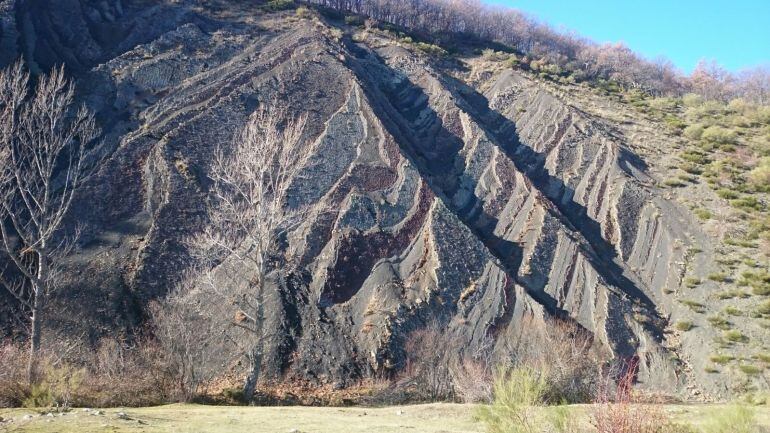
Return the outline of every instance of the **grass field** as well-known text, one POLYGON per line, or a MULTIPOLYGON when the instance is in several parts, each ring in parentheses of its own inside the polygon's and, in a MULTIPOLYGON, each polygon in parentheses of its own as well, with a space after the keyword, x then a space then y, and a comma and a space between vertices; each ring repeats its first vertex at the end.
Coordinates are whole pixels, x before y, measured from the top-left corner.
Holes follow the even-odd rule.
MULTIPOLYGON (((433 404, 376 408, 282 407, 236 407, 185 405, 178 404, 146 408, 92 410, 77 409, 63 415, 50 415, 27 409, 0 409, 0 416, 7 421, 0 423, 0 431, 17 432, 60 432, 64 433, 113 432, 225 432, 276 433, 344 433, 360 432, 373 433, 409 432, 422 433, 484 433, 484 426, 473 419, 474 406, 457 404, 433 404)), ((698 426, 707 411, 720 410, 720 406, 708 405, 696 406, 670 405, 665 408, 675 422, 686 422, 698 426)), ((757 421, 765 429, 770 429, 770 407, 756 408, 757 421)), ((571 409, 584 424, 588 422, 588 406, 572 406, 571 409)))

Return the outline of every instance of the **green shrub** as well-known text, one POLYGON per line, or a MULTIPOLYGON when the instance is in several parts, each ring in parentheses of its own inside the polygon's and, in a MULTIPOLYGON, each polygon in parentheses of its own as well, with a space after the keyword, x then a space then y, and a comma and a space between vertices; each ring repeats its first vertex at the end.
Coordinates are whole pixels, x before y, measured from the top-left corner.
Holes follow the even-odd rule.
POLYGON ((716 191, 716 192, 719 197, 725 199, 734 199, 739 197, 738 193, 732 190, 728 189, 720 189, 716 191))
POLYGON ((676 116, 669 115, 664 118, 664 122, 672 129, 678 133, 680 131, 686 128, 687 124, 676 116))
POLYGON ((730 200, 730 203, 732 206, 742 210, 749 211, 761 211, 764 207, 761 201, 760 201, 755 197, 748 196, 737 199, 730 200))
POLYGON ((650 107, 660 110, 670 111, 676 109, 678 105, 677 99, 668 97, 662 97, 658 98, 653 98, 649 100, 650 107))
POLYGON ((724 308, 724 312, 729 315, 734 316, 741 316, 744 314, 741 310, 734 306, 728 306, 724 308))
POLYGON ((247 399, 245 397, 244 391, 242 387, 236 387, 232 388, 225 388, 222 392, 222 394, 225 398, 233 403, 238 404, 247 403, 247 399))
POLYGON ((713 316, 707 317, 707 321, 715 328, 723 330, 727 330, 731 329, 731 325, 729 321, 720 316, 717 315, 713 316))
POLYGON ((270 0, 265 4, 261 6, 262 9, 268 11, 273 12, 285 10, 293 8, 295 5, 292 0, 270 0))
POLYGON ((705 128, 702 124, 693 124, 686 127, 683 132, 686 137, 693 140, 700 140, 705 128))
POLYGON ((691 321, 683 320, 685 321, 680 321, 675 324, 675 328, 680 331, 686 332, 692 329, 694 325, 691 321))
POLYGON ((749 364, 742 364, 738 366, 739 370, 748 375, 756 375, 761 373, 762 369, 756 366, 749 364))
POLYGON ((682 99, 683 105, 686 107, 697 107, 703 104, 704 100, 700 95, 690 93, 683 96, 682 99))
POLYGON ((357 26, 359 27, 364 25, 365 21, 366 20, 362 17, 357 15, 346 15, 344 19, 344 22, 348 25, 353 26, 357 26))
POLYGON ((723 300, 735 298, 747 298, 751 296, 750 294, 744 291, 736 289, 729 289, 731 290, 726 290, 715 295, 717 299, 723 300))
POLYGON ((731 144, 735 142, 737 137, 737 133, 735 131, 718 126, 711 126, 702 131, 701 139, 707 142, 717 144, 731 144))
POLYGON ((578 431, 578 423, 570 407, 561 405, 549 408, 549 409, 546 415, 547 420, 555 433, 570 433, 578 431))
POLYGON ((764 125, 770 124, 770 106, 764 106, 758 108, 751 116, 753 120, 760 124, 766 124, 764 125))
POLYGON ((415 47, 421 51, 427 54, 440 57, 446 56, 448 54, 446 50, 436 45, 422 42, 415 43, 415 47))
POLYGON ((709 274, 707 278, 710 280, 718 282, 723 282, 727 281, 728 277, 729 276, 725 274, 720 272, 721 273, 713 273, 709 274))
POLYGON ((722 337, 727 341, 733 343, 744 343, 748 341, 748 337, 747 337, 738 330, 731 330, 723 332, 722 337))
POLYGON ((770 315, 770 300, 767 300, 762 303, 757 307, 756 311, 761 315, 770 315))
POLYGON ((709 359, 713 363, 721 365, 725 365, 736 358, 733 356, 725 354, 716 354, 710 356, 709 359))
POLYGON ((749 172, 748 176, 751 183, 758 187, 762 189, 770 187, 770 157, 762 157, 756 167, 749 172))
POLYGON ((684 299, 679 301, 681 303, 697 313, 703 313, 705 310, 705 305, 696 301, 684 299))
POLYGON ((487 431, 491 433, 533 433, 539 430, 535 410, 537 406, 543 405, 547 387, 544 374, 528 367, 518 367, 497 375, 493 387, 493 402, 489 405, 479 407, 475 416, 487 426, 487 431))
POLYGON ((680 167, 682 170, 690 174, 697 175, 699 175, 703 173, 703 169, 700 167, 694 164, 690 163, 683 163, 680 167))
POLYGON ((23 401, 22 406, 26 408, 47 408, 53 406, 53 400, 51 396, 49 388, 43 384, 38 385, 33 385, 30 389, 28 397, 23 401))
POLYGON ((701 284, 701 280, 698 278, 692 277, 688 277, 684 279, 684 283, 687 288, 694 288, 701 284))
POLYGON ((693 212, 699 219, 704 221, 709 219, 712 218, 713 214, 707 209, 703 208, 698 208, 693 211, 693 212))
POLYGON ((702 165, 708 164, 710 161, 708 157, 700 150, 687 150, 681 154, 681 158, 691 163, 702 165))
POLYGON ((667 179, 663 181, 663 185, 674 188, 677 187, 681 187, 685 186, 685 183, 678 179, 667 179))
POLYGON ((738 285, 743 286, 750 286, 752 289, 752 293, 759 296, 765 296, 770 295, 770 273, 764 271, 758 272, 746 271, 741 274, 741 277, 738 282, 738 285))
POLYGON ((312 18, 313 14, 312 13, 307 7, 303 6, 297 8, 295 12, 296 16, 303 19, 307 19, 312 18))

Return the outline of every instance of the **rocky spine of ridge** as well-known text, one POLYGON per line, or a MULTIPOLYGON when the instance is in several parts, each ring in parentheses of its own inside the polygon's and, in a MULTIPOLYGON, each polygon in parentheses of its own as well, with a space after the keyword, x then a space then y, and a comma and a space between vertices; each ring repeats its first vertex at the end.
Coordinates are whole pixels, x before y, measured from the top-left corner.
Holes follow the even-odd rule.
POLYGON ((147 302, 167 294, 191 263, 183 240, 207 224, 204 208, 210 159, 216 144, 230 141, 261 101, 278 97, 288 109, 308 113, 307 141, 314 159, 292 188, 292 199, 311 208, 310 217, 289 236, 285 254, 297 258, 300 268, 288 283, 274 284, 267 299, 269 345, 265 363, 267 375, 346 384, 372 372, 392 370, 403 363, 405 335, 437 319, 467 351, 492 338, 501 349, 533 326, 545 326, 550 316, 574 320, 593 335, 597 348, 608 357, 640 356, 642 383, 674 392, 687 383, 717 394, 723 390, 707 375, 686 376, 661 345, 672 300, 664 289, 681 285, 692 216, 661 196, 646 173, 645 163, 625 147, 624 137, 610 125, 557 98, 528 77, 511 69, 490 75, 478 85, 469 85, 437 63, 380 36, 356 42, 346 33, 339 39, 327 24, 297 18, 287 13, 244 19, 248 14, 199 6, 196 2, 157 3, 68 1, 61 3, 0 1, 0 46, 15 47, 41 68, 63 61, 79 76, 84 101, 98 113, 110 156, 74 204, 73 217, 85 230, 68 275, 71 285, 57 300, 64 312, 51 327, 92 337, 139 325, 147 302))

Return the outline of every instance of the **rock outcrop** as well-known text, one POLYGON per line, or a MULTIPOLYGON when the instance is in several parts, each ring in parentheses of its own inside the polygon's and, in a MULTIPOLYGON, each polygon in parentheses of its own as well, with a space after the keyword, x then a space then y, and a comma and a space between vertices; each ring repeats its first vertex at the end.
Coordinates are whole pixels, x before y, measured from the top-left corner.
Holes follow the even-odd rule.
POLYGON ((45 69, 62 61, 78 77, 82 98, 98 114, 109 156, 74 204, 72 219, 84 228, 80 246, 70 268, 71 287, 59 296, 67 311, 54 326, 74 334, 86 330, 92 338, 141 323, 143 307, 175 285, 192 262, 184 240, 208 223, 204 210, 211 156, 217 144, 229 142, 255 108, 268 99, 279 98, 290 111, 307 113, 306 143, 314 160, 292 187, 292 200, 309 207, 309 216, 288 238, 284 254, 297 259, 298 267, 290 282, 273 285, 267 301, 269 339, 265 373, 347 384, 364 374, 396 368, 403 361, 403 339, 411 331, 435 319, 454 335, 459 347, 470 351, 491 337, 501 347, 552 316, 574 321, 593 335, 596 346, 608 357, 640 356, 643 379, 676 391, 686 380, 661 345, 670 300, 664 289, 680 285, 687 248, 690 214, 664 198, 646 173, 646 163, 625 146, 625 137, 612 126, 553 95, 528 76, 510 69, 494 73, 473 87, 457 77, 462 74, 379 35, 360 41, 333 33, 327 24, 283 14, 259 15, 247 6, 215 7, 216 2, 64 1, 0 1, 0 61, 6 64, 21 52, 33 68, 45 69))

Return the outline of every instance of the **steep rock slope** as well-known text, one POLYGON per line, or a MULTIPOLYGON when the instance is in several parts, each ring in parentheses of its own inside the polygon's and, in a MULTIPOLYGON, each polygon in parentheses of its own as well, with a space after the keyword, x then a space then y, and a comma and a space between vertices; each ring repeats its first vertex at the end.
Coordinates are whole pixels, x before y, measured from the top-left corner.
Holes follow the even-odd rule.
MULTIPOLYGON (((74 205, 72 223, 83 226, 82 242, 68 274, 72 285, 58 297, 59 314, 51 331, 92 337, 139 325, 146 303, 169 292, 192 264, 184 240, 208 223, 204 210, 210 160, 216 144, 229 142, 259 104, 276 97, 290 110, 309 115, 305 142, 314 156, 292 188, 292 200, 310 207, 308 219, 288 236, 283 255, 299 264, 290 280, 273 284, 266 298, 267 374, 345 385, 364 375, 400 367, 406 334, 436 319, 456 338, 458 350, 473 350, 490 338, 502 349, 532 326, 546 326, 549 316, 573 320, 592 333, 597 347, 606 357, 640 356, 643 383, 674 392, 686 383, 716 394, 724 391, 710 377, 683 375, 661 344, 671 303, 664 289, 681 285, 687 244, 694 242, 687 232, 688 213, 663 198, 646 173, 645 163, 626 148, 623 135, 609 124, 562 101, 527 76, 507 69, 469 86, 459 73, 380 36, 354 39, 323 24, 284 13, 261 16, 243 5, 220 9, 211 2, 72 2, 71 17, 49 3, 39 5, 46 13, 29 15, 32 2, 0 2, 1 44, 15 47, 41 68, 62 60, 79 74, 83 98, 99 115, 109 156, 74 205), (21 24, 26 30, 12 42, 21 24)), ((220 266, 238 266, 231 257, 220 266)))

